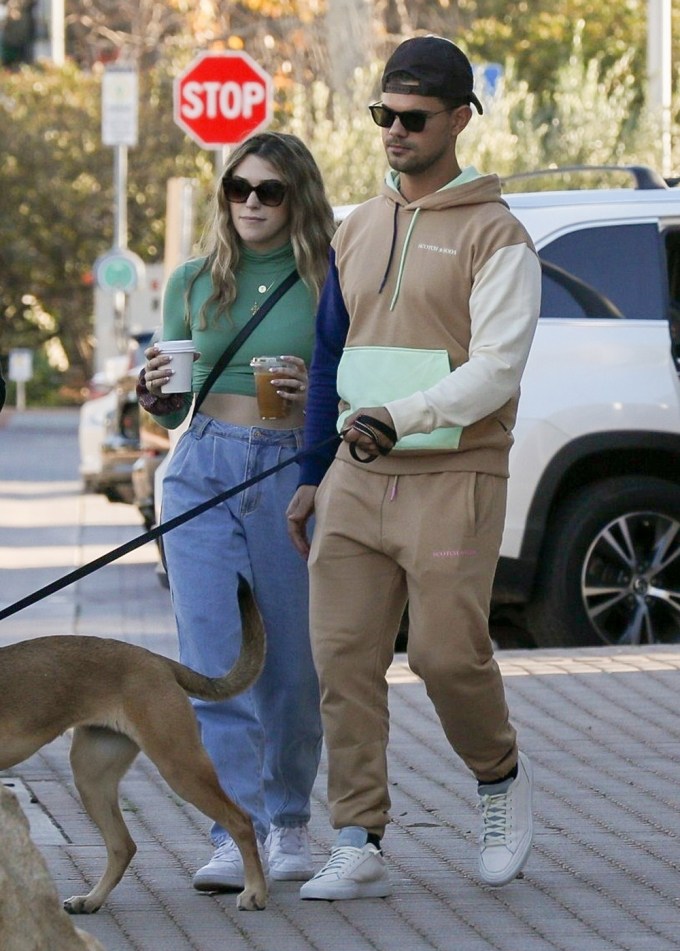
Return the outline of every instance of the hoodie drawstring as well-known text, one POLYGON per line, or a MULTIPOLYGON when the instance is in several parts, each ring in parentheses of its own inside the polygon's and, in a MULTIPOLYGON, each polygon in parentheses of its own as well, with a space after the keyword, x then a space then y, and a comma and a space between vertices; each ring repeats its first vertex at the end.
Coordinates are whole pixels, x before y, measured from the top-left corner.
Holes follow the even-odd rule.
POLYGON ((399 294, 405 265, 405 261, 412 233, 421 210, 420 208, 417 208, 410 223, 406 236, 403 247, 400 260, 396 286, 394 294, 390 304, 390 310, 394 310, 399 294))
MULTIPOLYGON (((405 264, 405 260, 412 232, 414 228, 421 209, 417 208, 409 225, 401 255, 395 291, 391 301, 389 309, 393 310, 398 298, 405 264)), ((396 244, 397 234, 397 223, 400 205, 395 202, 394 209, 392 239, 386 268, 382 280, 380 284, 378 293, 381 293, 386 283, 392 264, 396 244)))
POLYGON ((380 285, 378 293, 381 293, 385 285, 390 269, 396 243, 397 231, 397 220, 399 205, 395 202, 393 221, 393 231, 391 245, 389 255, 385 272, 380 285))

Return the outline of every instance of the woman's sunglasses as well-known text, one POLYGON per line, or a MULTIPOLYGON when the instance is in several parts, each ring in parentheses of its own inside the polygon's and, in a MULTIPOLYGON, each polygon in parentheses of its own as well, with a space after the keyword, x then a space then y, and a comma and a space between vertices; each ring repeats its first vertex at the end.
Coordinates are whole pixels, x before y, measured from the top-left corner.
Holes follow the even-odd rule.
POLYGON ((222 186, 227 201, 237 203, 245 203, 253 191, 256 195, 258 200, 263 206, 274 207, 280 206, 285 198, 288 186, 279 180, 266 180, 255 186, 245 179, 238 177, 223 178, 222 186))
POLYGON ((406 131, 417 133, 422 132, 429 118, 452 110, 448 108, 435 112, 430 112, 418 110, 396 111, 380 103, 375 103, 368 107, 375 124, 382 128, 391 128, 397 118, 406 131))

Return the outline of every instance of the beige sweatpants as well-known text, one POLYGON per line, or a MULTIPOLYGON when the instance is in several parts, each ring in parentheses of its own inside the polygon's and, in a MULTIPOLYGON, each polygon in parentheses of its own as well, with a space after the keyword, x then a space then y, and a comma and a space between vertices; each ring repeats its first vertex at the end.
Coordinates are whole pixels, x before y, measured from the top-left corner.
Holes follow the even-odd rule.
POLYGON ((451 746, 479 781, 502 779, 517 763, 516 733, 509 722, 502 679, 494 658, 488 628, 490 593, 499 550, 505 512, 506 479, 472 472, 447 472, 387 477, 336 459, 319 488, 316 498, 316 521, 309 561, 312 647, 321 687, 323 723, 329 763, 328 795, 333 828, 357 825, 382 836, 390 807, 387 771, 388 714, 386 672, 393 656, 395 638, 407 598, 409 605, 408 657, 411 668, 422 678, 451 746))

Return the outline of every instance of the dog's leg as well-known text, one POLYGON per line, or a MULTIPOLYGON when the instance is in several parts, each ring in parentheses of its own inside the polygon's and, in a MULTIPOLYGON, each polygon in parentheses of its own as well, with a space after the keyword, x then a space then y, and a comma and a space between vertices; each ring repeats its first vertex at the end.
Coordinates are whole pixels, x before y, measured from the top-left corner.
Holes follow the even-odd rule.
POLYGON ((239 849, 244 863, 244 889, 237 898, 238 907, 243 910, 261 910, 266 906, 267 888, 258 852, 253 824, 249 816, 227 796, 220 785, 213 765, 201 742, 198 727, 192 707, 184 694, 179 692, 171 697, 165 694, 162 708, 157 711, 147 707, 145 718, 139 732, 140 748, 155 764, 166 781, 180 797, 189 802, 228 831, 239 849))
POLYGON ((120 810, 118 798, 119 783, 139 751, 139 747, 127 736, 100 727, 76 727, 74 732, 70 756, 75 783, 87 812, 102 833, 107 851, 107 866, 98 883, 87 895, 70 897, 64 904, 65 909, 72 914, 84 914, 96 912, 122 877, 136 851, 136 846, 129 833, 120 810))

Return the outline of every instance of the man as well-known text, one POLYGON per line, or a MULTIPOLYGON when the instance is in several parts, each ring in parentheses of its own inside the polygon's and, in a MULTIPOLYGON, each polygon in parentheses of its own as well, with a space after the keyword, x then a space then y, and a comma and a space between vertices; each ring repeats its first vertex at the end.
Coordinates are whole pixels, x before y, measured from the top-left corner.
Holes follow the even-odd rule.
POLYGON ((332 825, 338 833, 329 863, 301 888, 301 898, 334 899, 388 896, 392 889, 380 844, 389 812, 386 755, 388 724, 386 672, 392 660, 396 630, 408 598, 410 666, 423 680, 450 743, 478 781, 482 821, 479 869, 485 883, 503 886, 525 865, 532 839, 530 762, 517 746, 488 629, 490 597, 504 522, 508 460, 519 389, 540 306, 540 266, 530 239, 501 198, 498 178, 458 166, 456 140, 481 105, 473 91, 472 67, 460 49, 444 38, 429 36, 406 40, 390 57, 382 78, 383 101, 370 107, 392 168, 380 195, 360 206, 342 224, 334 237, 331 270, 321 299, 304 438, 310 447, 326 439, 338 423, 343 439, 333 461, 314 455, 303 462, 299 487, 288 509, 289 535, 310 564, 312 646, 322 689, 322 710, 329 765, 328 791, 332 825), (310 551, 305 527, 313 512, 316 522, 310 551))

